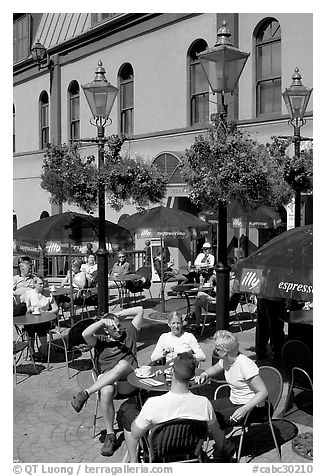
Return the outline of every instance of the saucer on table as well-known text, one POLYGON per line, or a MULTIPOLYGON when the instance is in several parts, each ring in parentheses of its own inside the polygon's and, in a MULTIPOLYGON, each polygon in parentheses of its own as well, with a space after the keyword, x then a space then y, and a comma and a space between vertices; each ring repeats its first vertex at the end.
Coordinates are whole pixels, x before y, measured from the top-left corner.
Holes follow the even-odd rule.
POLYGON ((141 374, 137 372, 135 372, 136 376, 139 378, 150 378, 154 376, 155 374, 155 372, 151 372, 150 374, 146 375, 141 374))

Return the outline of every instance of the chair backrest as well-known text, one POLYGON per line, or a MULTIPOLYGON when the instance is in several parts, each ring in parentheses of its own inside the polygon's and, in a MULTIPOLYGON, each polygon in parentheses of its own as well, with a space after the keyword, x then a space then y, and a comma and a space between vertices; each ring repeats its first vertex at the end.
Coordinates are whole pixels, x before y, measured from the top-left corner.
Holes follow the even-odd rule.
POLYGON ((238 305, 241 299, 241 294, 239 293, 233 293, 231 297, 230 296, 229 305, 229 311, 236 311, 238 305))
POLYGON ((313 361, 312 354, 309 348, 303 341, 297 340, 288 340, 284 345, 282 349, 282 360, 286 371, 290 373, 293 367, 297 367, 301 368, 306 371, 310 375, 312 375, 313 361))
POLYGON ((197 460, 200 458, 202 445, 208 435, 207 424, 205 421, 201 421, 189 419, 174 419, 154 426, 150 432, 148 438, 150 462, 176 461, 197 460))
POLYGON ((74 347, 83 344, 87 344, 82 336, 82 332, 88 327, 95 322, 94 319, 89 318, 87 319, 83 319, 79 321, 71 327, 68 333, 67 340, 67 346, 68 350, 70 350, 74 347))
MULTIPOLYGON (((291 375, 292 369, 296 367, 305 371, 309 376, 312 381, 313 375, 313 360, 312 353, 307 345, 303 341, 297 340, 288 340, 284 345, 282 349, 282 359, 283 365, 288 375, 291 375)), ((295 372, 295 383, 302 387, 310 386, 305 375, 300 372, 295 372)))
POLYGON ((152 276, 152 270, 150 266, 144 266, 140 268, 136 271, 136 274, 138 274, 146 278, 151 280, 152 276))
POLYGON ((261 366, 259 369, 259 374, 263 381, 268 391, 268 400, 271 404, 273 409, 273 414, 280 401, 283 391, 283 379, 281 374, 276 368, 269 366, 261 366))

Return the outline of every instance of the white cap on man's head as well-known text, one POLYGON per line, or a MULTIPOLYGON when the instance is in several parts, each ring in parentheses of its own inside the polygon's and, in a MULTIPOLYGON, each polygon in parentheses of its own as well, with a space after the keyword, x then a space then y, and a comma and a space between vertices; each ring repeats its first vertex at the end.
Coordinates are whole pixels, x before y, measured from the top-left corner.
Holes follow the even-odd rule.
POLYGON ((212 247, 211 246, 210 243, 206 242, 203 244, 203 249, 207 249, 212 247))

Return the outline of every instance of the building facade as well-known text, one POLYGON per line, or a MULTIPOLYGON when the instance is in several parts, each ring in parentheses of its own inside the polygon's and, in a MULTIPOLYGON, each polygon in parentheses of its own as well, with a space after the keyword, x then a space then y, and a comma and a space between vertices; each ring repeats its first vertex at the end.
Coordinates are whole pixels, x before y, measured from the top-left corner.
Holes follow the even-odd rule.
MULTIPOLYGON (((98 61, 102 61, 108 81, 120 89, 111 114, 112 124, 106 128, 106 135, 125 133, 128 137, 123 150, 132 157, 140 155, 150 163, 154 163, 168 175, 170 184, 166 198, 166 205, 196 213, 188 197, 178 169, 178 162, 186 148, 190 147, 196 136, 206 130, 219 98, 211 94, 196 54, 215 44, 217 31, 225 19, 231 31, 233 45, 250 54, 234 96, 226 95, 230 119, 234 119, 258 141, 265 143, 274 135, 293 135, 293 128, 288 123, 288 114, 280 92, 291 85, 294 68, 299 67, 303 84, 308 87, 313 87, 313 14, 301 13, 202 13, 144 13, 65 13, 23 14, 13 15, 14 46, 13 139, 14 210, 18 228, 40 218, 42 213, 56 214, 58 208, 50 205, 48 193, 40 188, 40 177, 45 148, 49 142, 58 145, 82 137, 94 137, 97 130, 88 122, 91 116, 81 85, 93 80, 98 61), (47 55, 41 70, 33 60, 29 50, 37 40, 47 48, 47 55)), ((313 101, 311 96, 306 115, 306 123, 301 133, 312 138, 313 101)), ((119 214, 107 207, 106 218, 117 223, 119 216, 136 211, 127 205, 119 214)), ((84 155, 97 154, 94 146, 81 148, 84 155)), ((251 240, 257 241, 258 230, 253 230, 251 240)), ((75 209, 63 203, 62 210, 75 209)))

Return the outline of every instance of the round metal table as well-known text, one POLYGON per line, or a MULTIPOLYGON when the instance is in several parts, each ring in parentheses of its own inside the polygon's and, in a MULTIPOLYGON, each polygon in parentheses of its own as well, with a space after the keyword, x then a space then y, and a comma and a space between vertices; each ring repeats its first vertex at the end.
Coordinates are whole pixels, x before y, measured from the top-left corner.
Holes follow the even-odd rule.
POLYGON ((34 314, 28 311, 25 315, 13 317, 13 324, 16 325, 35 325, 44 323, 52 321, 56 319, 58 315, 52 312, 42 312, 41 314, 37 315, 34 314))
MULTIPOLYGON (((152 366, 152 372, 155 372, 159 370, 163 372, 159 375, 151 377, 154 379, 163 383, 165 385, 156 386, 152 386, 148 385, 143 382, 144 379, 136 376, 135 372, 130 373, 127 378, 128 382, 135 387, 141 389, 153 392, 167 392, 171 390, 171 385, 168 385, 165 378, 165 374, 163 373, 164 369, 168 368, 170 365, 165 365, 161 366, 152 366)), ((200 384, 193 380, 189 382, 189 389, 192 390, 196 389, 208 383, 200 384)), ((196 376, 200 375, 203 371, 203 369, 196 368, 195 375, 196 376)))

